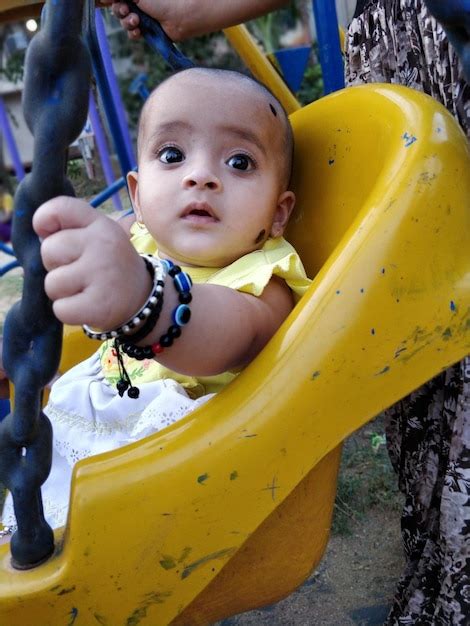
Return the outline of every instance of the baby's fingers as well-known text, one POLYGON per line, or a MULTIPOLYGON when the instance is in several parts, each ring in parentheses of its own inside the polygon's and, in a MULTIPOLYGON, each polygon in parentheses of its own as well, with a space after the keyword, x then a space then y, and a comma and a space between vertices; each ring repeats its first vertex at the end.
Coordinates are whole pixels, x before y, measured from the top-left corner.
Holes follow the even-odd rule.
POLYGON ((40 238, 44 239, 56 232, 66 229, 70 229, 85 228, 97 219, 99 219, 99 214, 86 202, 72 197, 64 196, 60 196, 47 201, 38 208, 33 217, 33 227, 35 231, 40 238))
POLYGON ((83 250, 83 231, 75 230, 68 230, 56 232, 44 239, 41 245, 41 256, 44 267, 48 272, 62 266, 67 266, 79 258, 83 250))
POLYGON ((87 285, 80 272, 77 271, 73 264, 55 268, 46 275, 44 286, 47 296, 54 302, 80 294, 81 294, 87 285))
POLYGON ((101 319, 100 317, 102 309, 104 303, 95 297, 91 297, 89 292, 86 290, 70 296, 61 298, 53 302, 53 310, 56 317, 65 324, 76 325, 88 324, 93 327, 99 327, 97 321, 101 319))

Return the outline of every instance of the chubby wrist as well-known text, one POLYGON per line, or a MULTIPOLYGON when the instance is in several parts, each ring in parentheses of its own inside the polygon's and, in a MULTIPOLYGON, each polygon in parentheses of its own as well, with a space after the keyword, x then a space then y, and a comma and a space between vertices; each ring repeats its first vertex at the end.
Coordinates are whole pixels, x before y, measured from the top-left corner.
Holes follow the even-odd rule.
POLYGON ((134 274, 126 284, 132 288, 126 291, 125 286, 118 287, 120 303, 127 304, 126 308, 120 306, 113 313, 112 319, 108 316, 109 323, 96 324, 97 328, 110 330, 95 330, 87 324, 83 324, 83 330, 88 337, 98 340, 114 339, 121 336, 130 336, 137 333, 146 320, 158 305, 159 295, 163 290, 163 281, 164 273, 163 268, 156 269, 146 258, 139 257, 134 274))

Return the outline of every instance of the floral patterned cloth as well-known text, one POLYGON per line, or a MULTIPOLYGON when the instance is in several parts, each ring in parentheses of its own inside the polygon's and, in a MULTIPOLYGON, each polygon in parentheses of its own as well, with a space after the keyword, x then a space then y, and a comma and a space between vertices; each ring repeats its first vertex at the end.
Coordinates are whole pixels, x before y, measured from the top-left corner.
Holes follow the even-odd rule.
MULTIPOLYGON (((407 562, 405 571, 399 583, 387 625, 470 625, 470 357, 467 357, 386 411, 388 448, 392 463, 398 475, 400 488, 406 497, 402 518, 402 532, 407 562)), ((357 11, 350 25, 346 45, 346 81, 348 85, 376 82, 399 83, 425 92, 444 104, 458 120, 470 138, 470 86, 465 83, 456 54, 448 44, 445 33, 438 23, 432 18, 421 0, 366 0, 361 11, 357 11)))

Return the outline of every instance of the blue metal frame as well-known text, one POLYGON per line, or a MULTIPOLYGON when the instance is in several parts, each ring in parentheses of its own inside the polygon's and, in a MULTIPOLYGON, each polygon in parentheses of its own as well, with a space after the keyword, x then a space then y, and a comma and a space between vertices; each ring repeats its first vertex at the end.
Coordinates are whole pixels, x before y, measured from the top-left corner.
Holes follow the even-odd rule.
POLYGON ((4 136, 7 146, 18 181, 22 181, 25 176, 25 173, 23 165, 11 127, 3 100, 0 96, 0 131, 4 136))
POLYGON ((116 151, 123 176, 135 167, 136 162, 126 121, 124 108, 120 96, 115 75, 112 68, 111 59, 104 34, 104 27, 99 10, 94 10, 94 3, 89 0, 85 2, 86 16, 86 25, 85 34, 93 65, 93 70, 110 131, 114 141, 116 151))
POLYGON ((318 46, 320 62, 322 69, 325 95, 345 87, 344 76, 344 67, 340 42, 338 22, 335 1, 333 0, 313 0, 313 9, 316 25, 318 46))

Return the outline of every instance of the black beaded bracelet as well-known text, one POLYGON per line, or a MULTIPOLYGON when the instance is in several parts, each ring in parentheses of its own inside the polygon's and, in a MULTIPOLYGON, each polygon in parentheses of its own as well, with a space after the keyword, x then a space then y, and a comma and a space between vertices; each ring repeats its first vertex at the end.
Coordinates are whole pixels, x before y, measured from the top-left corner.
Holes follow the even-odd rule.
POLYGON ((139 310, 130 320, 120 326, 110 330, 104 331, 94 331, 87 325, 82 326, 84 332, 90 338, 103 341, 113 339, 125 337, 132 335, 134 341, 139 341, 151 332, 155 325, 162 307, 163 301, 164 279, 166 272, 166 265, 158 260, 148 255, 142 255, 146 268, 150 275, 153 281, 152 290, 144 305, 139 310), (143 328, 137 332, 133 331, 143 325, 143 328))
POLYGON ((160 336, 158 342, 145 346, 136 346, 134 343, 136 334, 129 338, 127 336, 124 341, 120 341, 120 346, 125 353, 132 358, 139 360, 150 359, 157 355, 162 353, 164 349, 170 347, 173 343, 181 334, 181 328, 187 324, 190 320, 191 312, 189 305, 193 297, 190 292, 192 285, 192 281, 189 275, 181 270, 181 268, 168 260, 163 260, 162 263, 167 271, 168 275, 172 277, 175 288, 178 293, 179 303, 172 313, 172 323, 166 332, 160 336))

